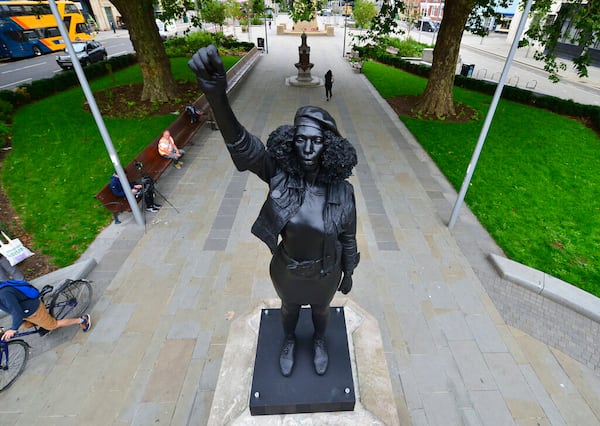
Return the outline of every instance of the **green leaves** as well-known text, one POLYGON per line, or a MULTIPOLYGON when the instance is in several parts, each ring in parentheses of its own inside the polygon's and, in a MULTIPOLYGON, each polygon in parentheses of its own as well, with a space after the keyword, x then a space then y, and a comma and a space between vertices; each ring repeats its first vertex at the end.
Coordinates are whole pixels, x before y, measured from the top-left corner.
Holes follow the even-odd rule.
POLYGON ((293 8, 290 14, 293 22, 307 21, 311 21, 315 16, 315 5, 313 0, 294 0, 293 8))

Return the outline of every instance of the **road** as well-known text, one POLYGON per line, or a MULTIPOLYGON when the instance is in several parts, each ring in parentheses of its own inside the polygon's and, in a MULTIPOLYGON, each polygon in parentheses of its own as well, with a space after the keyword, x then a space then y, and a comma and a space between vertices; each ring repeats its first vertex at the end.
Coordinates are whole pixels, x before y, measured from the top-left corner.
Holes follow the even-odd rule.
MULTIPOLYGON (((55 61, 55 57, 63 52, 56 52, 37 57, 21 59, 22 60, 8 61, 0 62, 0 90, 10 90, 15 88, 22 84, 26 84, 38 79, 49 78, 62 71, 55 61)), ((126 31, 119 31, 115 34, 109 33, 100 34, 99 39, 106 49, 110 57, 133 52, 133 48, 126 31)))

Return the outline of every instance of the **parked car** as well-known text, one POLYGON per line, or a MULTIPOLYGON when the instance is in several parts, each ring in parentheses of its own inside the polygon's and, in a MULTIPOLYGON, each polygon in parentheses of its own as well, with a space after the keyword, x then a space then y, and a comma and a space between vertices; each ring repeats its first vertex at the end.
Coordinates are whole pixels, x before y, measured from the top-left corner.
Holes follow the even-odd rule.
POLYGON ((431 32, 435 32, 438 31, 439 27, 439 23, 438 23, 434 21, 425 20, 421 21, 419 19, 416 24, 416 28, 421 31, 431 32))
MULTIPOLYGON (((72 43, 73 48, 82 66, 85 66, 91 63, 102 61, 107 59, 108 56, 106 50, 99 41, 91 40, 89 41, 72 43)), ((64 70, 73 68, 71 57, 65 49, 65 54, 57 56, 56 59, 57 64, 64 70)))

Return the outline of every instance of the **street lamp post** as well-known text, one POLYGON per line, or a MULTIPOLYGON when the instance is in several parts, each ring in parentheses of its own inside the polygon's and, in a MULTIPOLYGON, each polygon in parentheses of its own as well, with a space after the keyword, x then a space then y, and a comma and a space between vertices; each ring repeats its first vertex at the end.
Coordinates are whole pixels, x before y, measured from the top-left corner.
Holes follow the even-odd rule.
POLYGON ((267 27, 267 19, 269 18, 265 18, 264 20, 265 36, 265 50, 268 55, 268 39, 267 32, 268 34, 267 27))
MULTIPOLYGON (((343 57, 345 57, 346 51, 346 41, 347 21, 347 14, 344 7, 343 6, 342 11, 343 14, 344 12, 344 28, 343 47, 343 53, 342 51, 343 57)), ((344 6, 347 4, 348 3, 344 3, 344 6)))

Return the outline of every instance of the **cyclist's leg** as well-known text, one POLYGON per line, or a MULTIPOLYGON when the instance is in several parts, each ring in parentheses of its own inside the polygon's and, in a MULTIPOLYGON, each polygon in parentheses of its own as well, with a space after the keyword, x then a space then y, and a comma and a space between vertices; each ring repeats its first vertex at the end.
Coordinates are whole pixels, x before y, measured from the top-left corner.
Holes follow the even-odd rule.
POLYGON ((44 305, 40 303, 40 306, 36 312, 31 316, 26 318, 26 320, 44 329, 49 331, 64 327, 81 324, 84 320, 82 317, 57 319, 52 317, 44 305))
POLYGON ((58 320, 66 318, 74 318, 79 319, 86 311, 90 303, 92 295, 92 288, 88 280, 84 280, 66 281, 54 294, 51 300, 49 307, 50 314, 58 320))
POLYGON ((24 317, 24 321, 42 328, 49 331, 58 328, 58 321, 53 317, 49 313, 44 304, 41 301, 38 309, 31 315, 25 318, 24 317))
POLYGON ((12 384, 24 370, 29 354, 29 349, 27 344, 21 340, 14 340, 0 344, 0 391, 4 390, 12 384))

